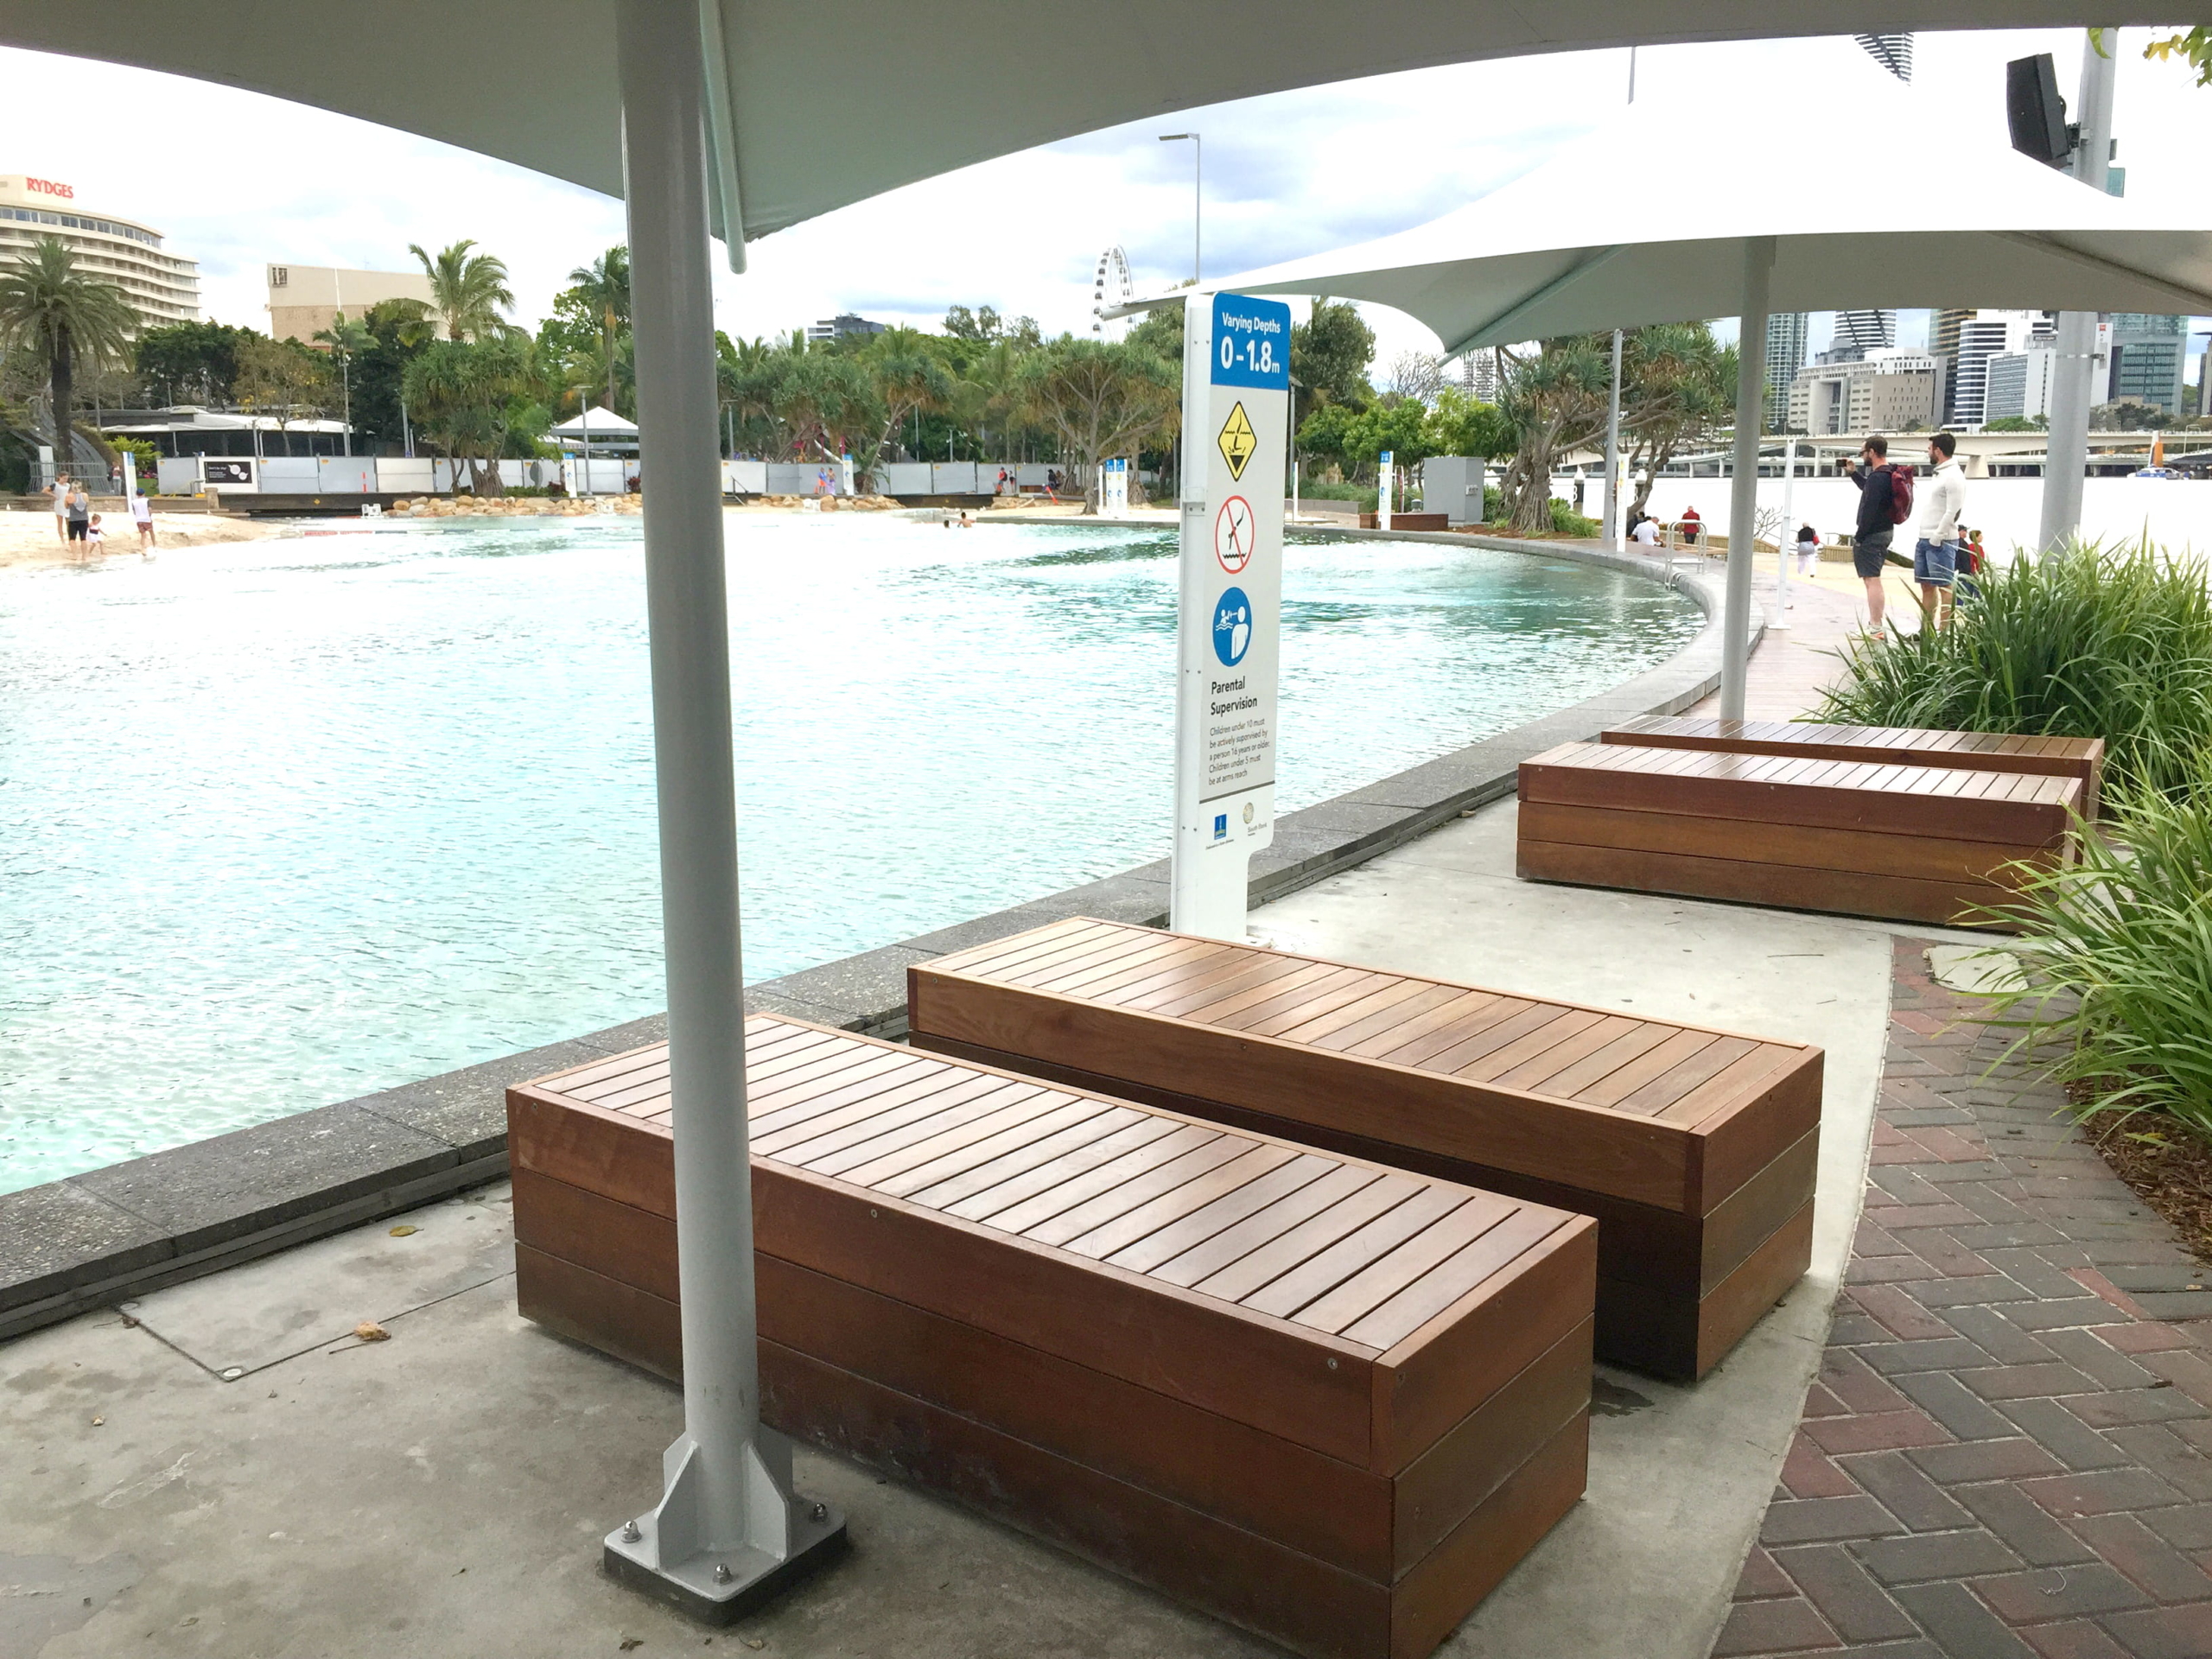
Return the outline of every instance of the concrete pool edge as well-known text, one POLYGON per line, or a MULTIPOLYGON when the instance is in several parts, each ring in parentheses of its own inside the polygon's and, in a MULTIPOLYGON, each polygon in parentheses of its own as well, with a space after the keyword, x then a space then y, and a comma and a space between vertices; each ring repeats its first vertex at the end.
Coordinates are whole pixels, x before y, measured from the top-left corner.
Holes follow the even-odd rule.
MULTIPOLYGON (((0 1340, 431 1201, 507 1173, 503 1090, 510 1084, 661 1039, 664 1021, 658 1015, 0 1196, 0 1340)), ((1705 627, 1673 658, 1600 695, 1279 819, 1274 845, 1253 860, 1249 903, 1255 908, 1413 840, 1514 788, 1521 760, 1639 714, 1677 712, 1707 696, 1719 682, 1722 605, 1719 584, 1702 573, 1592 547, 1446 533, 1331 531, 1332 536, 1484 547, 1611 569, 1678 588, 1704 610, 1705 627)), ((746 1007, 880 1035, 903 1033, 906 969, 910 963, 1076 914, 1158 925, 1166 919, 1169 866, 1162 860, 920 936, 749 987, 746 1007)), ((1755 647, 1764 626, 1756 607, 1750 625, 1755 647)))

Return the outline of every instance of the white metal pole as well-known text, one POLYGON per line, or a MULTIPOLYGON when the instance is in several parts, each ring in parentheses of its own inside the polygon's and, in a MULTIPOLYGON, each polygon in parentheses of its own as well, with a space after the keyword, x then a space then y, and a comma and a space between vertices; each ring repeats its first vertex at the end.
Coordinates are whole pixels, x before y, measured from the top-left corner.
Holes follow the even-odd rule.
POLYGON ((616 12, 632 293, 639 453, 652 455, 644 529, 664 931, 685 1428, 663 1458, 664 1496, 652 1512, 607 1535, 604 1560, 613 1574, 705 1618, 730 1619, 817 1561, 843 1533, 842 1518, 790 1497, 790 1442, 760 1425, 745 1065, 726 576, 715 439, 715 348, 709 245, 701 17, 696 7, 664 0, 618 0, 616 12))
MULTIPOLYGON (((2037 547, 2050 557, 2079 527, 2088 454, 2088 412, 2094 399, 2093 380, 2097 366, 2098 313, 2067 311, 2058 317, 2037 547)), ((2079 105, 2080 139, 2070 170, 2078 180, 2101 192, 2107 188, 2118 45, 2116 27, 2086 34, 2079 105)))
POLYGON ((1604 500, 1605 526, 1603 539, 1609 547, 1620 547, 1619 480, 1619 429, 1621 408, 1624 331, 1617 329, 1613 332, 1611 352, 1611 387, 1605 443, 1606 477, 1604 500))
POLYGON ((1744 718, 1748 660, 1748 632, 1755 560, 1754 534, 1761 427, 1764 399, 1764 350, 1775 238, 1748 238, 1745 251, 1743 308, 1739 321, 1738 376, 1723 625, 1720 719, 1739 721, 1744 718))
POLYGON ((1794 534, 1790 522, 1794 513, 1794 491, 1796 438, 1787 431, 1787 417, 1783 421, 1784 479, 1777 543, 1778 564, 1776 613, 1768 626, 1774 630, 1789 628, 1790 563, 1794 555, 1794 534))

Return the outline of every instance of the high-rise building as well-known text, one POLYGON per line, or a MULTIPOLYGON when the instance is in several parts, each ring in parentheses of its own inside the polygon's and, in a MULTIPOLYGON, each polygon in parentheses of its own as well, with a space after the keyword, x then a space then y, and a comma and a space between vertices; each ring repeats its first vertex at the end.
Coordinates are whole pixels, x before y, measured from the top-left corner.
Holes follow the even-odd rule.
POLYGON ((2031 419, 2050 415, 2052 387, 2058 356, 2054 344, 2045 343, 2019 352, 1999 353, 1985 359, 1983 423, 2010 417, 2031 419))
POLYGON ((2055 326, 2051 313, 2036 311, 1980 309, 1939 312, 1935 327, 1934 354, 1948 359, 1949 365, 1943 418, 1950 424, 1977 427, 1988 419, 1987 389, 1989 359, 1999 355, 2023 353, 2052 338, 2055 326))
POLYGON ((1791 429, 1816 436, 1909 429, 1933 423, 1941 391, 1940 364, 1931 354, 1917 351, 1879 347, 1863 359, 1815 363, 1801 369, 1789 391, 1789 423, 1791 429))
POLYGON ((1765 361, 1765 381, 1768 424, 1774 425, 1777 416, 1787 412, 1789 389, 1807 359, 1808 314, 1802 312, 1770 314, 1767 327, 1765 361))
POLYGON ((431 282, 425 272, 399 273, 275 264, 266 266, 267 299, 270 336, 312 344, 315 334, 329 329, 336 315, 359 321, 373 305, 388 299, 409 299, 429 305, 432 299, 431 282))
POLYGON ((2181 413, 2188 321, 2184 317, 2137 314, 2114 314, 2110 317, 2111 333, 2105 402, 2128 401, 2148 404, 2176 415, 2181 413))
POLYGON ((1835 325, 1828 354, 1830 361, 1859 360, 1869 352, 1895 347, 1897 315, 1894 309, 1852 309, 1835 312, 1835 325), (1848 358, 1840 354, 1847 351, 1855 354, 1848 358))
POLYGON ((74 256, 79 272, 117 285, 149 327, 199 320, 200 315, 196 262, 166 251, 163 235, 137 222, 86 211, 79 205, 73 185, 28 175, 0 175, 0 264, 10 264, 29 253, 39 238, 57 238, 74 256))

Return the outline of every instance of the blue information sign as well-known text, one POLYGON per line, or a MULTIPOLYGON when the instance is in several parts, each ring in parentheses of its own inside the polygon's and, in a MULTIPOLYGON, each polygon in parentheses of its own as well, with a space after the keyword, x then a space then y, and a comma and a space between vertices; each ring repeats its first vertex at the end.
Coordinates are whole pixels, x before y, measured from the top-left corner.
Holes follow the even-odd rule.
POLYGON ((1289 384, 1290 310, 1284 302, 1222 293, 1214 296, 1211 385, 1287 391, 1289 384))

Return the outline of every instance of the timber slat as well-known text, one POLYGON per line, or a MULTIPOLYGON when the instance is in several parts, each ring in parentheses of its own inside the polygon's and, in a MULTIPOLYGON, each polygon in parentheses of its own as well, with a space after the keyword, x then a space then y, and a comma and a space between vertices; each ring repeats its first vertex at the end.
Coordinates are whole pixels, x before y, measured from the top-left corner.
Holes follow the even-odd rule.
MULTIPOLYGON (((944 1491, 1305 1652, 1333 1659, 1421 1659, 1580 1496, 1585 1465, 1598 1234, 1586 1217, 1148 1106, 769 1015, 747 1020, 748 1055, 766 1071, 753 1168, 764 1421, 944 1491)), ((663 1045, 509 1090, 519 1308, 551 1330, 672 1376, 682 1366, 667 1052, 663 1045)), ((1112 950, 1103 924, 989 946, 991 959, 1038 969, 1035 944, 1112 950)))
MULTIPOLYGON (((1810 1197, 1815 1165, 1789 1154, 1819 1128, 1821 1055, 1815 1049, 1232 943, 1210 942, 1201 983, 1122 1004, 1076 986, 1014 985, 982 953, 956 953, 909 968, 909 1025, 913 1046, 1271 1134, 1477 1188, 1599 1216, 1605 1279, 1662 1311, 1640 1321, 1597 1320, 1600 1352, 1624 1363, 1693 1376, 1739 1337, 1759 1310, 1731 1301, 1726 1331, 1707 1294, 1770 1242, 1810 1197)), ((1270 1314, 1338 1332, 1390 1333, 1382 1308, 1402 1295, 1410 1306, 1449 1300, 1450 1272, 1471 1270, 1479 1252, 1471 1238, 1442 1245, 1476 1217, 1420 1187, 1319 1178, 1298 1183, 1307 1212, 1287 1227, 1278 1213, 1242 1217, 1228 1231, 1240 1254, 1216 1258, 1205 1241, 1147 1251, 1114 1236, 1114 1259, 1270 1314)), ((1694 772, 1716 758, 1696 751, 1619 749, 1620 766, 1659 778, 1694 772)), ((1776 767, 1826 776, 1834 761, 1784 757, 1776 767)))
POLYGON ((2075 779, 2083 785, 2083 817, 2095 817, 2106 749, 2101 739, 1878 728, 1795 721, 1732 721, 1704 717, 1650 715, 1600 733, 1599 743, 1813 758, 1856 757, 1923 767, 1967 769, 2075 779))

